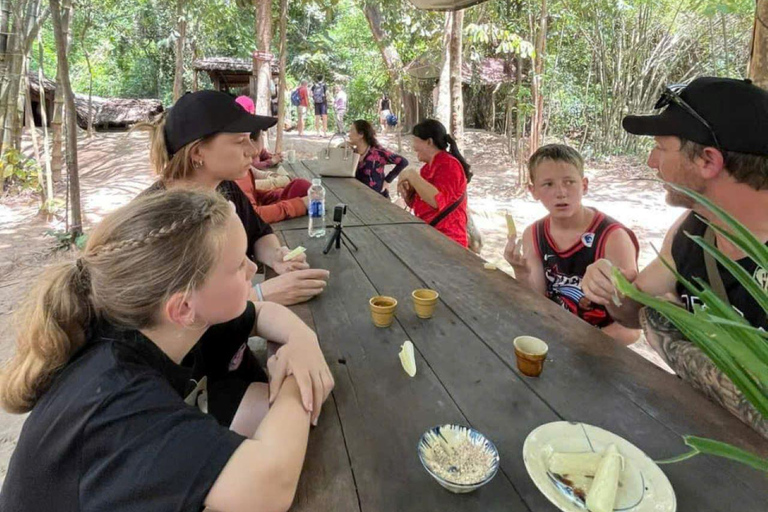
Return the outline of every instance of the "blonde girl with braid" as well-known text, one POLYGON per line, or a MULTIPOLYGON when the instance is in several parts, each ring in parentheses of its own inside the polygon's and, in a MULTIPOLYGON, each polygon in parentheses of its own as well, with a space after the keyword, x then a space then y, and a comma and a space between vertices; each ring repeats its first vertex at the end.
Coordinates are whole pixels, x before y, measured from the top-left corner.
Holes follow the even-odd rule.
MULTIPOLYGON (((159 512, 173 510, 272 511, 290 508, 305 454, 311 418, 298 387, 299 374, 271 383, 272 405, 260 421, 226 427, 185 401, 191 384, 189 371, 178 364, 201 339, 218 329, 220 335, 261 335, 289 346, 295 342, 317 343, 314 333, 287 309, 274 303, 247 301, 255 266, 246 256, 246 234, 230 203, 216 194, 178 190, 141 197, 106 217, 92 232, 83 255, 74 262, 52 265, 42 275, 20 311, 16 353, 0 372, 0 403, 11 413, 28 413, 0 495, 0 509, 17 512, 52 510, 67 512, 90 510, 159 512)), ((280 351, 268 361, 268 369, 278 371, 283 356, 280 351)), ((329 372, 320 377, 333 383, 329 372)))

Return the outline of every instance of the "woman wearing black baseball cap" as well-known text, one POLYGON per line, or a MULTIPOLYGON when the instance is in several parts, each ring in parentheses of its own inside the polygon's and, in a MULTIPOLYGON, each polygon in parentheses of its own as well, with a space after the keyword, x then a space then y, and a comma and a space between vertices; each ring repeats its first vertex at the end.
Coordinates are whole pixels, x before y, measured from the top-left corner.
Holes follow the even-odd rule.
MULTIPOLYGON (((247 257, 273 268, 279 275, 257 286, 251 300, 275 302, 286 305, 302 302, 322 292, 329 276, 326 270, 310 269, 304 256, 283 263, 283 258, 290 250, 283 246, 270 227, 253 210, 248 199, 234 181, 248 172, 255 151, 250 135, 267 129, 276 123, 276 118, 251 115, 230 96, 222 92, 207 90, 184 95, 164 114, 150 123, 144 123, 136 127, 151 131, 150 158, 155 171, 161 178, 144 193, 177 188, 192 188, 217 191, 233 203, 247 234, 247 257)), ((249 407, 246 393, 252 383, 262 380, 263 374, 246 346, 213 340, 202 344, 183 362, 194 367, 196 381, 207 375, 208 409, 223 425, 231 425, 240 412, 249 407)), ((271 379, 282 379, 287 374, 298 372, 302 375, 297 376, 306 405, 313 410, 312 421, 316 422, 323 402, 333 388, 333 381, 322 376, 330 373, 319 346, 288 346, 279 348, 280 360, 284 362, 278 375, 271 375, 271 379)))
POLYGON ((161 177, 149 190, 157 190, 178 187, 193 187, 217 190, 234 203, 248 235, 248 257, 273 268, 279 276, 263 283, 258 289, 259 299, 289 305, 305 301, 322 292, 329 274, 321 269, 309 270, 305 256, 300 256, 288 262, 281 261, 290 249, 283 247, 270 227, 253 211, 247 198, 234 182, 248 173, 255 150, 249 135, 268 129, 276 123, 276 118, 250 115, 230 96, 222 92, 208 90, 183 95, 172 108, 153 122, 139 124, 137 128, 151 130, 150 157, 154 170, 161 177))

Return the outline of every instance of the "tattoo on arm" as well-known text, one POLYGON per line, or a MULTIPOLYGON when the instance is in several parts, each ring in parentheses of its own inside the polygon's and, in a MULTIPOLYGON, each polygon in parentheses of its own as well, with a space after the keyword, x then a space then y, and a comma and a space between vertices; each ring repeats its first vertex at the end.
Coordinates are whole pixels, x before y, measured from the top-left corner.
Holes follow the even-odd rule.
POLYGON ((649 308, 642 308, 640 315, 641 323, 647 339, 651 345, 666 361, 669 365, 682 379, 733 414, 768 439, 768 419, 764 418, 743 395, 723 372, 719 370, 707 355, 692 342, 688 341, 683 335, 671 322, 656 311, 649 308))

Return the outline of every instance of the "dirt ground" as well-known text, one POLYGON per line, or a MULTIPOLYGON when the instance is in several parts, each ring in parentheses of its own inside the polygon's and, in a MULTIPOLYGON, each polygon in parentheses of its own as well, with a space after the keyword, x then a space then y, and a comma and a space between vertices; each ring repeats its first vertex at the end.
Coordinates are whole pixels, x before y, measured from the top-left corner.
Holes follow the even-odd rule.
MULTIPOLYGON (((13 349, 12 315, 31 283, 45 265, 75 257, 69 252, 54 252, 55 238, 45 234, 50 230, 64 230, 63 220, 38 216, 39 198, 27 195, 0 197, 0 360, 9 357, 13 349)), ((477 226, 483 232, 484 244, 481 255, 504 270, 511 270, 502 257, 506 237, 505 210, 513 214, 519 231, 546 213, 543 207, 527 194, 515 191, 516 173, 506 152, 503 136, 480 131, 468 131, 464 145, 466 158, 473 166, 474 178, 469 188, 469 204, 477 226)), ((85 229, 89 229, 108 213, 129 201, 154 180, 149 164, 147 134, 113 132, 98 134, 92 139, 81 138, 78 150, 85 229)), ((641 268, 655 256, 651 245, 659 247, 667 229, 683 211, 665 204, 663 192, 658 184, 634 179, 650 175, 641 159, 623 158, 589 165, 586 173, 590 180, 590 189, 585 202, 620 220, 636 232, 641 244, 640 262, 641 268)), ((8 464, 25 416, 8 414, 0 410, 0 482, 4 479, 8 464)), ((296 149, 298 158, 310 158, 328 143, 328 139, 310 133, 301 139, 291 133, 287 134, 286 149, 296 149)), ((416 165, 409 138, 386 134, 380 141, 391 150, 398 151, 416 165)), ((660 365, 660 360, 641 339, 631 348, 660 365)))

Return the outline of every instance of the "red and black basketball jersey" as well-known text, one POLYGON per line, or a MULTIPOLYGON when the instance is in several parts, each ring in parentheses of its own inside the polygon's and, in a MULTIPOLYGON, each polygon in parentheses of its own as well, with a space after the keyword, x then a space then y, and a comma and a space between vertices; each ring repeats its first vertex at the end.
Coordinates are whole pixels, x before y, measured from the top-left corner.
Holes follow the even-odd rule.
POLYGON ((594 219, 576 244, 564 250, 559 250, 550 233, 550 215, 538 221, 532 227, 533 244, 537 254, 543 264, 548 298, 592 325, 602 328, 610 325, 613 321, 604 307, 590 302, 584 295, 581 287, 582 279, 589 265, 604 257, 606 243, 609 236, 615 229, 624 229, 629 235, 635 246, 637 255, 639 247, 636 237, 632 231, 614 219, 595 209, 594 219))

